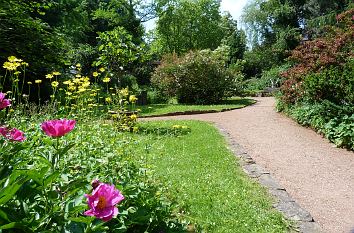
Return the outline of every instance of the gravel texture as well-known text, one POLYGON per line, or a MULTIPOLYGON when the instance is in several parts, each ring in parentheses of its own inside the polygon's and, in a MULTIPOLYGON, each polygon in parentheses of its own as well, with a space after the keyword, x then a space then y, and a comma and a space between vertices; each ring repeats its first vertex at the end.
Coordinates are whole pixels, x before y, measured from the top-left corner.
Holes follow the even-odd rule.
POLYGON ((225 129, 232 139, 242 146, 257 164, 266 169, 300 206, 308 211, 324 232, 333 233, 349 233, 354 230, 354 153, 340 148, 336 148, 335 145, 312 130, 301 126, 292 120, 274 111, 275 101, 273 97, 255 98, 257 103, 248 107, 227 112, 205 114, 186 116, 178 116, 162 117, 153 119, 192 119, 213 122, 225 129))

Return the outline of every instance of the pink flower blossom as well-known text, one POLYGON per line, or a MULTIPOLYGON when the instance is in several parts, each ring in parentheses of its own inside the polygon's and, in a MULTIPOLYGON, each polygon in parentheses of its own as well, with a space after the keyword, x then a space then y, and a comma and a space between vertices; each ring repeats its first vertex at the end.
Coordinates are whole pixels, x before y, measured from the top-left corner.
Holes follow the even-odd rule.
POLYGON ((1 110, 9 106, 11 106, 10 101, 11 100, 5 99, 5 94, 1 92, 0 93, 0 110, 1 110))
POLYGON ((90 209, 83 213, 87 216, 93 216, 104 221, 109 221, 118 214, 118 208, 114 206, 124 200, 124 196, 120 192, 114 185, 104 184, 106 183, 101 183, 93 190, 92 195, 86 194, 84 195, 88 200, 88 205, 90 209))
POLYGON ((71 131, 72 131, 75 126, 76 122, 75 120, 59 119, 61 120, 51 120, 43 122, 41 125, 42 130, 49 136, 52 137, 60 137, 65 135, 71 131))
POLYGON ((15 128, 14 128, 10 130, 8 128, 4 127, 0 127, 0 134, 6 138, 7 139, 11 141, 17 141, 21 142, 25 140, 26 139, 23 132, 15 128))

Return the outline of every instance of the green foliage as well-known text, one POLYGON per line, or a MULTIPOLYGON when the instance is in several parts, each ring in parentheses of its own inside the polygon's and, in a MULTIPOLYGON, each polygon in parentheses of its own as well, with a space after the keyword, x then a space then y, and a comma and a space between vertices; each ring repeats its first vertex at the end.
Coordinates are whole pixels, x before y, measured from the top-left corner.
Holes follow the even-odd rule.
POLYGON ((220 1, 216 0, 179 1, 172 0, 174 1, 157 1, 158 5, 158 9, 157 14, 159 18, 157 24, 155 45, 162 54, 167 53, 175 53, 180 54, 196 49, 215 49, 220 45, 228 30, 221 27, 222 19, 219 9, 220 9, 220 1))
POLYGON ((134 157, 129 148, 140 142, 132 140, 130 134, 122 134, 110 125, 89 121, 80 121, 73 132, 56 140, 49 138, 39 131, 37 123, 38 119, 20 116, 17 121, 14 117, 8 124, 15 125, 25 131, 27 139, 24 143, 7 141, 1 136, 0 157, 0 229, 9 232, 120 232, 135 232, 182 231, 184 227, 173 216, 171 199, 164 195, 165 191, 161 183, 155 179, 144 158, 134 157), (90 182, 94 179, 99 179, 103 182, 114 184, 124 195, 125 199, 119 206, 119 216, 108 222, 103 222, 90 217, 83 216, 83 212, 88 208, 84 197, 84 193, 91 193, 90 182), (52 158, 58 151, 59 155, 56 166, 51 168, 52 158))
POLYGON ((327 138, 338 146, 341 147, 345 147, 349 149, 354 150, 354 110, 353 106, 345 105, 337 105, 325 100, 325 101, 314 103, 313 104, 304 102, 299 103, 293 106, 284 106, 282 102, 278 102, 278 109, 287 113, 302 125, 311 127, 321 133, 327 138))
POLYGON ((262 76, 259 78, 255 78, 247 80, 246 81, 247 89, 250 90, 262 90, 266 88, 275 88, 279 87, 282 81, 283 77, 281 76, 282 72, 283 72, 289 68, 289 66, 290 65, 286 64, 281 66, 272 68, 270 70, 264 71, 262 72, 262 76))
POLYGON ((335 27, 328 27, 326 37, 320 38, 310 41, 304 43, 292 51, 291 59, 295 62, 295 65, 282 74, 286 79, 281 88, 283 94, 282 99, 287 103, 295 103, 303 99, 321 100, 326 99, 338 104, 345 103, 350 104, 354 104, 353 93, 353 54, 352 52, 354 47, 352 34, 351 30, 353 26, 352 16, 354 8, 337 16, 339 24, 335 27))
POLYGON ((171 97, 176 96, 179 103, 186 103, 207 104, 220 102, 222 98, 226 97, 227 92, 231 93, 234 89, 237 76, 232 75, 225 67, 228 60, 228 47, 221 47, 213 51, 209 50, 203 50, 194 52, 190 52, 180 58, 175 55, 171 55, 164 58, 161 64, 156 70, 152 78, 153 85, 155 85, 167 95, 171 97))
POLYGON ((132 36, 122 27, 118 27, 114 29, 115 30, 99 33, 99 45, 98 49, 99 53, 98 61, 94 63, 97 66, 103 66, 107 67, 111 71, 117 73, 122 71, 125 67, 129 65, 133 62, 138 59, 138 55, 140 48, 134 44, 132 40, 132 36))

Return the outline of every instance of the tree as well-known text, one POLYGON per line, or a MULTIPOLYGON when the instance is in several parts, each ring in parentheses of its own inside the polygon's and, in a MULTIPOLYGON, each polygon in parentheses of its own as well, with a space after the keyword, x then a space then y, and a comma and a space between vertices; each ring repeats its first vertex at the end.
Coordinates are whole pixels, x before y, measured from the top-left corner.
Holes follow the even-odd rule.
POLYGON ((158 43, 163 53, 170 53, 175 52, 179 54, 190 50, 201 49, 214 49, 218 47, 225 35, 225 32, 221 26, 222 17, 219 10, 220 6, 220 0, 202 0, 190 1, 184 0, 180 1, 174 0, 160 0, 158 6, 157 14, 159 18, 157 22, 157 39, 154 43, 158 43))

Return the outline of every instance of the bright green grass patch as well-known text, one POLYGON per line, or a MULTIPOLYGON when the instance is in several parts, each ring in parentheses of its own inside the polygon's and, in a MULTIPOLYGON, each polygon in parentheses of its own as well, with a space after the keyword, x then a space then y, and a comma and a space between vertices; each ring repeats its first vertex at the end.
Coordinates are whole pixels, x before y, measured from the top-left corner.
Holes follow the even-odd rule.
POLYGON ((217 111, 221 111, 227 109, 232 109, 241 108, 252 104, 256 102, 255 101, 251 99, 241 98, 233 98, 223 101, 221 104, 217 105, 194 105, 172 104, 154 104, 143 106, 138 106, 139 109, 141 109, 140 115, 142 116, 146 116, 159 115, 163 114, 179 112, 196 111, 211 111, 209 110, 217 111))
POLYGON ((137 144, 131 149, 140 157, 145 157, 147 163, 152 165, 158 177, 167 183, 171 194, 177 197, 177 202, 181 209, 185 210, 184 217, 195 223, 205 232, 228 232, 232 233, 241 232, 286 232, 288 224, 284 219, 282 215, 272 208, 272 202, 265 189, 246 176, 240 167, 236 158, 226 146, 225 140, 213 126, 207 123, 196 121, 156 121, 154 122, 146 122, 141 124, 142 133, 136 135, 137 144), (176 129, 177 125, 188 126, 188 129, 176 129))

